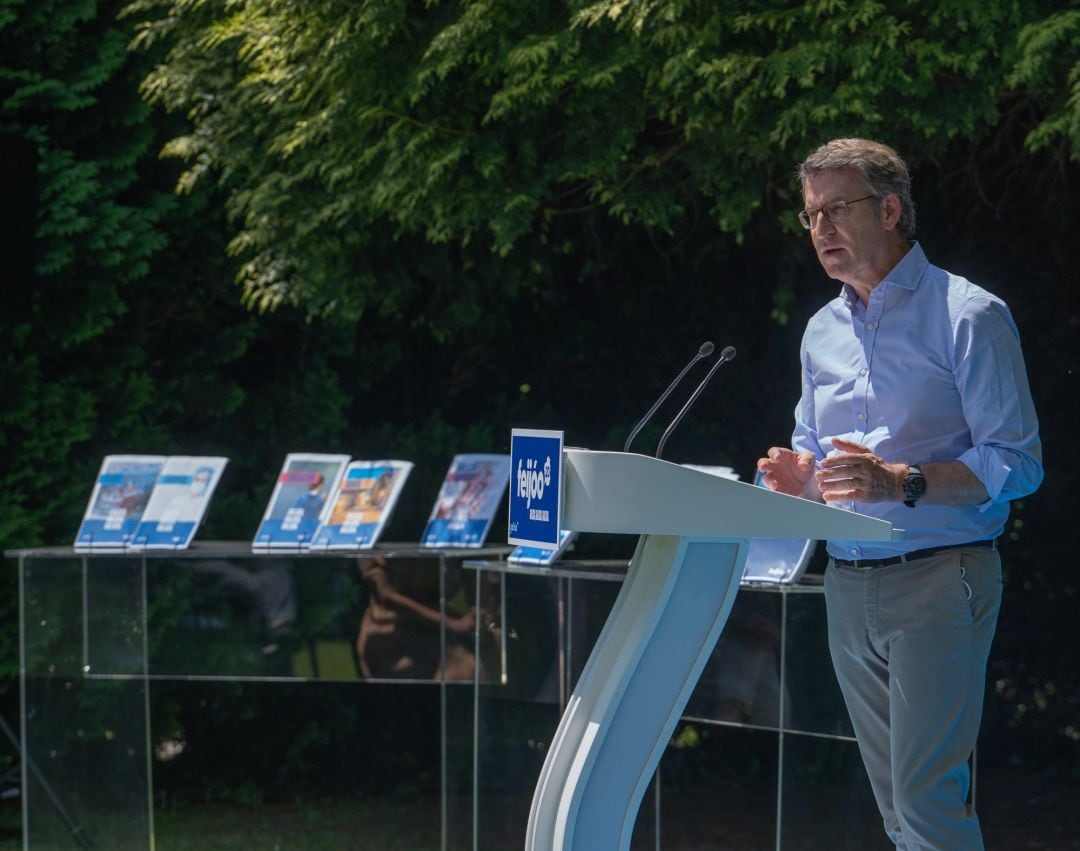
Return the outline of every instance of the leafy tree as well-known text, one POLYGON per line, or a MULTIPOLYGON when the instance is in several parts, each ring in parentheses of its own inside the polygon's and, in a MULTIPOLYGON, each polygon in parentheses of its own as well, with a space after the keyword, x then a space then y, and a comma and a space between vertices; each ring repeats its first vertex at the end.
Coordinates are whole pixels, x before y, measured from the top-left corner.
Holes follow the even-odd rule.
MULTIPOLYGON (((452 287, 455 305, 472 303, 476 271, 498 259, 504 295, 547 281, 532 270, 538 256, 577 251, 593 214, 672 235, 699 209, 724 231, 741 237, 757 209, 792 203, 789 166, 811 141, 852 131, 886 136, 924 160, 939 155, 952 138, 977 136, 995 123, 1006 87, 1036 82, 1027 98, 1051 107, 1031 144, 1057 138, 1080 108, 1075 97, 1064 105, 1051 90, 1068 70, 1052 48, 1063 42, 1075 48, 1075 12, 1042 18, 1036 5, 1009 2, 926 4, 909 2, 703 3, 612 0, 588 3, 442 2, 291 3, 142 0, 128 8, 142 17, 137 44, 168 41, 168 56, 143 83, 148 99, 188 114, 192 129, 165 149, 189 163, 181 187, 214 172, 229 189, 229 212, 237 227, 231 248, 246 259, 240 275, 250 302, 264 308, 290 300, 316 312, 399 314, 420 286, 435 299, 452 287), (417 243, 441 259, 429 278, 412 264, 417 243)), ((457 321, 475 326, 477 318, 460 309, 418 319, 440 334, 457 321)))
POLYGON ((1027 138, 1028 147, 1035 150, 1054 144, 1063 138, 1070 147, 1072 159, 1080 159, 1080 10, 1070 9, 1055 12, 1026 24, 1018 33, 1019 55, 1005 83, 1032 92, 1036 99, 1047 106, 1046 116, 1032 128, 1027 138))
POLYGON ((79 366, 79 348, 109 327, 125 311, 120 291, 146 274, 150 257, 163 243, 155 226, 171 203, 166 193, 148 193, 137 184, 139 159, 152 152, 147 109, 130 90, 137 69, 127 53, 125 32, 98 11, 96 2, 22 4, 5 2, 0 13, 0 43, 2 47, 0 130, 28 153, 20 165, 37 168, 36 194, 8 200, 23 206, 16 214, 37 224, 34 242, 12 247, 19 253, 34 251, 33 262, 16 266, 24 277, 5 288, 19 295, 2 315, 4 405, 0 417, 0 486, 8 499, 0 523, 0 541, 40 541, 43 514, 63 509, 79 486, 54 461, 94 431, 101 413, 101 401, 128 383, 122 368, 107 369, 91 386, 79 366), (122 88, 127 74, 127 98, 102 97, 111 85, 122 88))

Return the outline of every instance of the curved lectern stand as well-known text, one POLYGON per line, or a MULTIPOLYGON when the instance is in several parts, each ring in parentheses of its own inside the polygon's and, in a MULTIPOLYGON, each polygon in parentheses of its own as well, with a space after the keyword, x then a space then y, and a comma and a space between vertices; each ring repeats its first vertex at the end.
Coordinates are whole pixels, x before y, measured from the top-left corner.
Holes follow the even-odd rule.
POLYGON ((532 801, 526 840, 527 851, 590 851, 628 848, 641 799, 688 699, 728 617, 739 583, 750 537, 879 540, 901 540, 904 533, 879 520, 635 454, 567 449, 564 453, 563 528, 574 531, 641 534, 620 593, 572 695, 549 750, 532 801))

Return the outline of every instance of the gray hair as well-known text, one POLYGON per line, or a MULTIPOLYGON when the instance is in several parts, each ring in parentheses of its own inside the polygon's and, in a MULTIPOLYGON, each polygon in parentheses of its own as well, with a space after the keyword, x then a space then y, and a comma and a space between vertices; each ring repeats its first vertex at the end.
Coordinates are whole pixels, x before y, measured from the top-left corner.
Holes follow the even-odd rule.
POLYGON ((894 149, 881 143, 859 138, 834 139, 813 150, 798 167, 797 174, 804 188, 807 180, 822 172, 851 169, 859 174, 868 192, 879 200, 890 194, 897 194, 901 204, 901 213, 897 229, 906 238, 913 238, 916 230, 916 215, 911 193, 911 179, 905 162, 894 149))

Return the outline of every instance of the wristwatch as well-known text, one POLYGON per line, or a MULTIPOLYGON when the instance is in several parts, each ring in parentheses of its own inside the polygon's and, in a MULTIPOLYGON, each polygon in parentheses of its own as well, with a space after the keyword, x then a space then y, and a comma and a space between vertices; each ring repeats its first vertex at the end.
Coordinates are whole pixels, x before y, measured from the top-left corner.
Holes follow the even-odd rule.
POLYGON ((926 488, 926 480, 921 468, 917 465, 909 465, 907 474, 903 482, 904 504, 910 508, 914 508, 917 500, 924 495, 926 488))

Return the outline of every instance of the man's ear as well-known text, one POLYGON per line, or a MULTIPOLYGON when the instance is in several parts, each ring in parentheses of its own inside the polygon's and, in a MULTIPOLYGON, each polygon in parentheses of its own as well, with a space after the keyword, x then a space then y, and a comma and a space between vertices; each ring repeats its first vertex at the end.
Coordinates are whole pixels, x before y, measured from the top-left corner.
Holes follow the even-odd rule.
POLYGON ((901 217, 902 205, 899 197, 896 193, 891 193, 882 198, 882 221, 885 230, 894 230, 897 226, 901 217))

